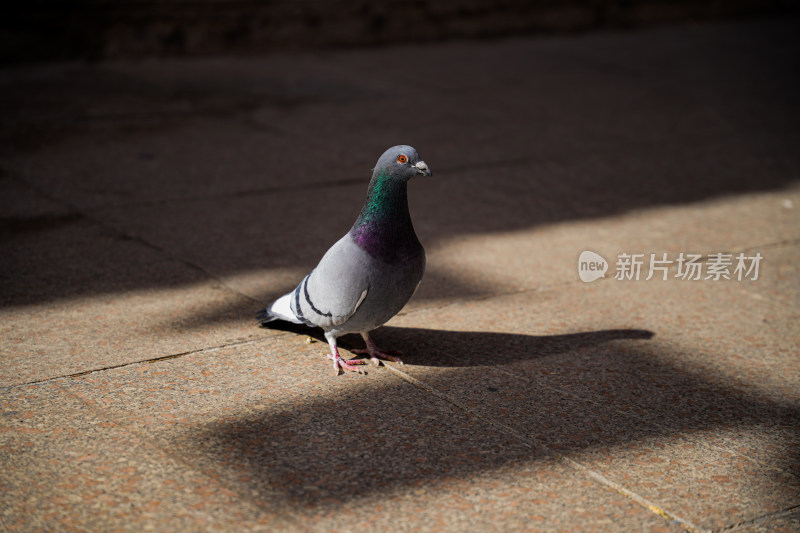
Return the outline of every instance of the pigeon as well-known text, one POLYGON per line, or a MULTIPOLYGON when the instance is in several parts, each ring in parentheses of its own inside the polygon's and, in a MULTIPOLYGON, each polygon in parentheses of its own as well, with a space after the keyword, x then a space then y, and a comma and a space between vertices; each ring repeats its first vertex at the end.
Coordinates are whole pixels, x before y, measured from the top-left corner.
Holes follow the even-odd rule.
POLYGON ((345 360, 339 355, 336 338, 349 333, 359 333, 367 344, 365 349, 352 351, 358 354, 367 354, 373 364, 380 365, 382 360, 402 364, 397 352, 379 350, 368 334, 385 323, 399 312, 415 293, 422 279, 426 263, 425 252, 415 233, 408 208, 407 182, 417 175, 431 176, 432 172, 413 147, 400 144, 388 149, 381 155, 373 171, 364 205, 352 228, 326 252, 318 264, 294 290, 279 298, 256 316, 262 325, 278 320, 322 328, 330 347, 328 358, 332 360, 335 375, 345 370, 364 373, 358 365, 366 364, 365 360, 355 359, 345 360))

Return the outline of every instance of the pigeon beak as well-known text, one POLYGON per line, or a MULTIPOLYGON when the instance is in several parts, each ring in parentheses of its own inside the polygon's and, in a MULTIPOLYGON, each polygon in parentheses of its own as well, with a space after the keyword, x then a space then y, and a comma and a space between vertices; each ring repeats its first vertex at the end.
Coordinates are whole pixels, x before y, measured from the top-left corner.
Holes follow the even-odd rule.
POLYGON ((428 168, 427 164, 423 161, 419 161, 414 165, 416 169, 417 169, 416 174, 428 176, 431 176, 432 174, 431 170, 428 168))

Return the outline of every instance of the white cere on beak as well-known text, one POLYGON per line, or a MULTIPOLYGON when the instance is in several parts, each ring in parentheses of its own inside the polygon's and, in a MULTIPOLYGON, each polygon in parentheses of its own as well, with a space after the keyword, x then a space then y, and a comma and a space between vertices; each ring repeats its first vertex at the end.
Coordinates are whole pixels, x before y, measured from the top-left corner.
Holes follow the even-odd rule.
POLYGON ((420 161, 415 164, 416 169, 423 170, 423 171, 428 169, 428 168, 427 164, 423 161, 420 161))

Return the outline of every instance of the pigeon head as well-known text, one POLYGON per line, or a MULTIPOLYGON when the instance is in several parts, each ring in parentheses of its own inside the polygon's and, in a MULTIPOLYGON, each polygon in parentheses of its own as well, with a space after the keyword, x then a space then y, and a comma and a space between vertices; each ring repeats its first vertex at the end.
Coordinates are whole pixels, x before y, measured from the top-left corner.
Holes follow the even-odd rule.
POLYGON ((422 175, 431 176, 432 173, 425 162, 420 159, 418 153, 413 147, 405 145, 399 145, 388 149, 381 155, 374 169, 374 175, 382 174, 398 180, 406 181, 411 178, 417 175, 422 175))
POLYGON ((421 247, 414 232, 408 208, 407 195, 407 181, 417 175, 433 175, 426 163, 420 159, 416 150, 412 146, 398 145, 387 150, 379 159, 376 165, 368 188, 366 202, 350 233, 357 244, 372 255, 390 262, 408 258, 418 254, 421 247))

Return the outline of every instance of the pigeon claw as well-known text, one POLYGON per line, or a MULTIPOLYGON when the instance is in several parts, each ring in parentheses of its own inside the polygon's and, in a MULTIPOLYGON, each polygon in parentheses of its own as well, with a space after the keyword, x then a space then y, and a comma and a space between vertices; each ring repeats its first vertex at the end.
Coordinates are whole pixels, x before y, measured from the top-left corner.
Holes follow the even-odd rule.
POLYGON ((356 360, 346 360, 337 355, 333 356, 329 354, 326 354, 328 358, 333 360, 334 375, 340 375, 344 371, 356 372, 360 374, 367 374, 364 370, 358 366, 366 363, 364 361, 356 360))

